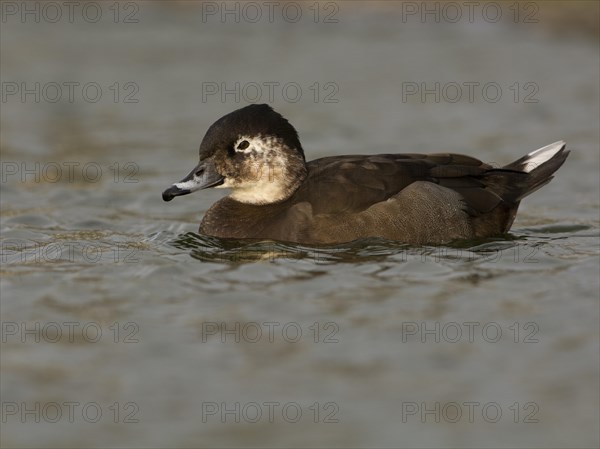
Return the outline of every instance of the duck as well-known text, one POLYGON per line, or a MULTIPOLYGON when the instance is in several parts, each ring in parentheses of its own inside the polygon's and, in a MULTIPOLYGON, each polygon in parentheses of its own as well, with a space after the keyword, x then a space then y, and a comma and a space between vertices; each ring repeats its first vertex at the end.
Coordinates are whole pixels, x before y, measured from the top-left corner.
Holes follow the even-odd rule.
POLYGON ((414 153, 328 156, 307 162, 297 131, 284 117, 267 104, 251 104, 221 117, 208 128, 199 148, 199 162, 187 176, 164 191, 161 198, 165 201, 207 188, 230 189, 229 194, 212 205, 205 214, 199 226, 200 234, 226 239, 270 240, 311 245, 332 245, 370 238, 379 238, 415 245, 446 244, 454 241, 499 237, 508 233, 515 219, 521 200, 550 182, 569 154, 564 141, 553 142, 502 167, 495 167, 471 156, 449 153, 418 154, 414 153))

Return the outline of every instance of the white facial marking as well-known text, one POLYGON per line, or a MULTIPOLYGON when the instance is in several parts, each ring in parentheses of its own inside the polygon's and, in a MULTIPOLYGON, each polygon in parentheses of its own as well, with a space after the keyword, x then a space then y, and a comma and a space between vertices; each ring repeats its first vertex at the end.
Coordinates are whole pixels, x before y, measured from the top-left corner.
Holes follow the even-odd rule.
POLYGON ((244 188, 235 188, 231 194, 230 197, 242 203, 257 204, 266 204, 276 202, 285 199, 287 191, 282 183, 270 182, 262 182, 252 187, 244 188))
POLYGON ((259 154, 266 153, 270 150, 274 150, 274 147, 278 144, 278 140, 276 138, 268 137, 257 136, 253 137, 246 136, 242 136, 234 143, 234 148, 237 153, 241 153, 248 154, 254 152, 259 154), (243 141, 246 141, 250 144, 244 149, 238 149, 238 147, 243 141))
POLYGON ((226 179, 224 183, 216 188, 229 188, 233 189, 230 197, 237 201, 250 204, 266 204, 275 202, 285 199, 290 193, 290 175, 287 170, 286 153, 281 140, 268 136, 240 136, 234 145, 234 150, 238 153, 247 154, 246 163, 253 167, 254 178, 245 180, 226 179), (245 149, 238 149, 239 144, 246 140, 249 144, 245 149))
POLYGON ((192 192, 197 190, 200 189, 203 183, 202 177, 194 175, 194 177, 190 180, 183 182, 175 183, 174 186, 180 189, 184 190, 188 190, 192 192))
POLYGON ((549 160, 557 154, 565 145, 565 141, 559 141, 554 143, 553 143, 527 154, 527 159, 524 163, 524 167, 523 170, 528 173, 541 165, 549 160))

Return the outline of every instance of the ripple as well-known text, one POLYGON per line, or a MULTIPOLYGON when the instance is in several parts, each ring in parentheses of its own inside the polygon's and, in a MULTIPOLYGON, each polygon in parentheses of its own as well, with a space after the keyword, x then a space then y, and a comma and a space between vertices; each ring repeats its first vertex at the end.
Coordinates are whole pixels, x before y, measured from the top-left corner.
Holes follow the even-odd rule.
POLYGON ((324 245, 312 246, 267 240, 259 241, 225 239, 190 232, 180 235, 167 243, 176 248, 187 251, 191 257, 201 261, 227 263, 248 263, 264 261, 291 260, 307 260, 319 264, 383 262, 389 260, 395 262, 405 262, 409 260, 432 261, 436 263, 451 263, 495 260, 499 254, 515 251, 526 246, 533 252, 525 238, 511 235, 495 239, 469 240, 459 241, 446 245, 416 247, 395 241, 378 238, 361 239, 351 242, 334 245, 324 245))
POLYGON ((564 225, 558 224, 554 225, 550 225, 531 228, 525 228, 521 229, 522 232, 531 233, 552 234, 573 233, 586 230, 592 229, 591 226, 575 224, 566 224, 564 225))

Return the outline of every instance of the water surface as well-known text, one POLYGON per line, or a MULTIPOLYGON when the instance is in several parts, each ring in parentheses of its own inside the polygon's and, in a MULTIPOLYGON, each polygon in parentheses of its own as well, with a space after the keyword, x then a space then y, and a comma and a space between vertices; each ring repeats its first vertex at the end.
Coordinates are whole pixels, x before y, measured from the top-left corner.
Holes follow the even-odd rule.
POLYGON ((200 3, 180 2, 176 8, 155 2, 139 2, 138 24, 114 23, 109 16, 97 23, 2 22, 2 81, 99 83, 104 94, 96 104, 79 97, 54 103, 9 97, 2 105, 2 375, 3 447, 598 447, 599 289, 599 67, 597 39, 578 33, 554 33, 551 11, 540 4, 539 24, 515 24, 511 22, 403 23, 397 9, 339 2, 338 23, 313 22, 256 24, 201 20, 200 3), (298 128, 308 159, 337 154, 392 152, 463 152, 500 165, 553 141, 565 139, 573 153, 551 183, 524 201, 511 234, 505 238, 417 248, 377 238, 323 248, 272 242, 228 242, 196 234, 202 214, 224 191, 204 191, 164 204, 160 192, 195 166, 198 145, 207 127, 220 116, 246 104, 243 98, 213 96, 203 99, 202 83, 298 83, 305 93, 295 104, 277 95, 272 104, 298 128), (504 93, 497 103, 478 97, 454 102, 402 97, 402 83, 499 83, 504 93), (313 98, 313 84, 336 84, 335 104, 313 98), (536 84, 535 102, 514 101, 512 85, 536 84), (138 103, 115 102, 110 87, 118 82, 121 95, 131 94, 126 82, 136 83, 138 103))

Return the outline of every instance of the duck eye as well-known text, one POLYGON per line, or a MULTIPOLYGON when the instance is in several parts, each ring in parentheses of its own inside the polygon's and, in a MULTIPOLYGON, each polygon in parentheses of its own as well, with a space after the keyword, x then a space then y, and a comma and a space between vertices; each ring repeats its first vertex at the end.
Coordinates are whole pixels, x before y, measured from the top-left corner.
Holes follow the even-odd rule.
POLYGON ((249 147, 249 142, 246 140, 244 140, 238 144, 237 149, 242 150, 243 150, 249 147))
POLYGON ((195 172, 195 176, 199 177, 202 176, 202 175, 204 171, 204 169, 202 168, 195 172))

